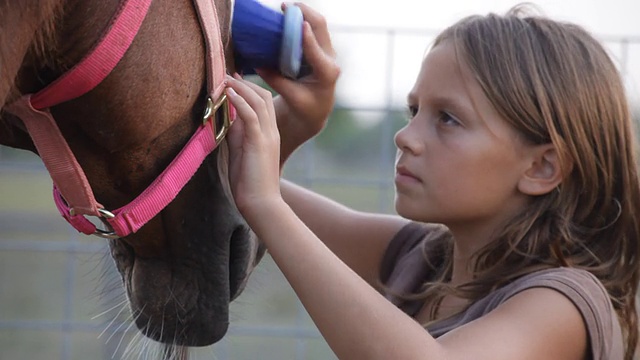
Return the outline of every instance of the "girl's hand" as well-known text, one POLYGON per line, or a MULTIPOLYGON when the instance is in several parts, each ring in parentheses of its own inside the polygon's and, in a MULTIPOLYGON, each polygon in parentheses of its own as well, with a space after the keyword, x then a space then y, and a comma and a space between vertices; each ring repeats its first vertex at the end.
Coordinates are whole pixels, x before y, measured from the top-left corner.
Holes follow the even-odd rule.
POLYGON ((230 154, 229 163, 229 175, 231 188, 237 207, 248 221, 263 213, 264 207, 269 205, 269 201, 281 199, 279 185, 279 160, 280 138, 275 119, 275 115, 271 93, 255 84, 244 80, 236 75, 236 79, 227 75, 227 94, 237 113, 236 119, 227 136, 230 154))
POLYGON ((313 69, 313 73, 296 81, 285 78, 274 71, 262 70, 256 72, 280 95, 274 101, 279 131, 282 137, 281 154, 281 164, 303 143, 320 132, 325 125, 327 119, 333 108, 335 101, 335 91, 336 83, 340 73, 340 69, 335 60, 336 55, 332 45, 325 18, 319 13, 302 3, 295 3, 302 11, 305 20, 303 32, 303 50, 306 60, 313 69))

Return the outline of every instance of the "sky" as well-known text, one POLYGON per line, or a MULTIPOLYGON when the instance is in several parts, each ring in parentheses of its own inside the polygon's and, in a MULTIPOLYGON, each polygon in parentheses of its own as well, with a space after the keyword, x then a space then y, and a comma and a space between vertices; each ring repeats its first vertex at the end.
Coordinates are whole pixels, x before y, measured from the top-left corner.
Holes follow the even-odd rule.
MULTIPOLYGON (((422 58, 434 34, 464 16, 492 12, 502 13, 522 1, 504 0, 454 0, 438 1, 416 0, 394 0, 390 2, 375 0, 306 0, 305 2, 323 14, 327 20, 342 71, 337 90, 339 102, 344 105, 365 109, 392 106, 404 106, 406 96, 418 73, 422 58), (395 31, 394 36, 390 36, 390 31, 395 31)), ((631 101, 640 105, 640 0, 529 0, 544 14, 554 19, 573 22, 582 26, 604 42, 625 76, 628 93, 631 101), (626 48, 620 43, 621 39, 630 40, 630 45, 626 48)), ((269 6, 278 8, 281 1, 269 0, 258 0, 269 6)))

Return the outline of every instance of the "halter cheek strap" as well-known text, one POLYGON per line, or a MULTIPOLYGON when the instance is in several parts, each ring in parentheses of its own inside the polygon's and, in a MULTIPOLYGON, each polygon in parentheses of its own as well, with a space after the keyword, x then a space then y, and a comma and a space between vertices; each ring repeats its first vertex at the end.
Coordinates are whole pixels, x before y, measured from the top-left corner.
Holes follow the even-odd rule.
POLYGON ((76 98, 92 90, 114 69, 132 43, 147 13, 152 0, 123 0, 112 20, 108 30, 84 59, 57 80, 38 93, 25 95, 7 107, 7 111, 22 119, 54 183, 54 201, 62 216, 80 232, 110 238, 124 237, 138 230, 172 201, 191 178, 204 160, 218 145, 235 115, 233 109, 224 97, 224 77, 226 73, 225 61, 215 4, 210 0, 195 0, 197 12, 205 35, 207 76, 208 103, 226 107, 226 118, 223 129, 216 129, 215 114, 217 108, 208 107, 203 123, 181 152, 150 186, 128 205, 110 212, 96 201, 86 177, 49 111, 50 107, 76 98), (98 228, 84 216, 97 216, 112 229, 105 231, 98 228))

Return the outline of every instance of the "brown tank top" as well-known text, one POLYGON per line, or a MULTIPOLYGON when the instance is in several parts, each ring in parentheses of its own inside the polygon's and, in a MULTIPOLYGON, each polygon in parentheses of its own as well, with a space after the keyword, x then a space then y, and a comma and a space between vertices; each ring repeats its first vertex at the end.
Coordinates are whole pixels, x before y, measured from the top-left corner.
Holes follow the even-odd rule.
MULTIPOLYGON (((553 268, 534 272, 520 278, 473 303, 464 311, 453 316, 430 324, 427 329, 431 335, 437 338, 456 328, 468 323, 487 314, 514 295, 524 290, 537 287, 551 288, 559 292, 572 301, 583 317, 589 336, 589 342, 592 360, 611 360, 624 359, 624 342, 619 321, 606 291, 600 281, 588 271, 571 268, 553 268)), ((442 226, 411 223, 400 230, 392 240, 385 253, 381 266, 381 281, 389 290, 385 296, 411 317, 416 315, 422 306, 422 301, 406 301, 392 294, 411 294, 417 292, 430 277, 429 266, 425 259, 423 245, 432 234, 447 231, 442 226)))

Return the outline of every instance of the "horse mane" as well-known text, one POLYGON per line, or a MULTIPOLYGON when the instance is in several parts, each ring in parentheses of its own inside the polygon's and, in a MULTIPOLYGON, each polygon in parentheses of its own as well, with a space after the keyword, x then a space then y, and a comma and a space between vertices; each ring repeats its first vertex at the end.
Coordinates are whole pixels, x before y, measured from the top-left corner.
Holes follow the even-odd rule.
POLYGON ((4 106, 7 99, 11 99, 17 95, 14 84, 22 63, 26 60, 34 60, 43 61, 50 58, 56 47, 56 39, 55 35, 57 21, 62 11, 64 0, 34 0, 28 1, 0 0, 0 108, 4 106), (27 51, 19 51, 23 48, 27 51))

